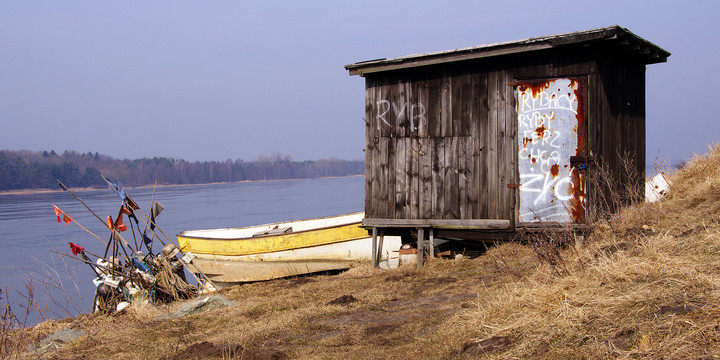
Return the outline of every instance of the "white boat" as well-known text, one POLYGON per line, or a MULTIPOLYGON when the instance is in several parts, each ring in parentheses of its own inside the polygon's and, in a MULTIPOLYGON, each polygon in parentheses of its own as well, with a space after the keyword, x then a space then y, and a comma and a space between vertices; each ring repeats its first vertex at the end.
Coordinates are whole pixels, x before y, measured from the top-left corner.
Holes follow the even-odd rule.
MULTIPOLYGON (((184 231, 176 236, 182 252, 194 256, 192 263, 218 287, 238 283, 267 280, 310 273, 347 269, 361 262, 371 260, 371 238, 366 230, 360 227, 365 212, 359 212, 350 214, 321 218, 275 223, 249 227, 184 231)), ((380 251, 380 261, 387 264, 389 260, 397 259, 401 242, 399 237, 385 236, 383 247, 380 251)))

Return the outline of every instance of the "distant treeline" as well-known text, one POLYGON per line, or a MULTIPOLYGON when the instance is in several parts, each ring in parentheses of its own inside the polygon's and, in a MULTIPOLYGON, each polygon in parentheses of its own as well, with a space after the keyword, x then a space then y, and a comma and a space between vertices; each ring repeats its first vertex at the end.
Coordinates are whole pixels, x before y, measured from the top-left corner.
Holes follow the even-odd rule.
POLYGON ((52 150, 39 152, 23 150, 19 151, 0 150, 0 191, 25 189, 58 188, 57 178, 69 187, 101 187, 106 185, 100 174, 112 180, 120 179, 125 186, 151 185, 157 180, 159 184, 199 184, 206 183, 309 178, 360 175, 364 173, 364 163, 360 160, 351 161, 335 159, 308 161, 292 161, 290 156, 284 155, 262 156, 253 161, 233 160, 220 161, 189 162, 184 160, 161 157, 145 158, 133 160, 124 159, 120 160, 96 153, 80 153, 73 151, 65 151, 61 155, 52 150))

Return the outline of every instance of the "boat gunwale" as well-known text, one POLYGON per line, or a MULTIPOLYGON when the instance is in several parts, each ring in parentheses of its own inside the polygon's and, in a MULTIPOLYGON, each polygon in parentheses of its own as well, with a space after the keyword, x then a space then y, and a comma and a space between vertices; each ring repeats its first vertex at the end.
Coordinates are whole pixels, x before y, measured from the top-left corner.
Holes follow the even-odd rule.
POLYGON ((301 234, 307 232, 325 230, 347 226, 357 224, 357 226, 362 228, 362 220, 327 226, 311 228, 298 231, 293 231, 285 233, 273 234, 265 234, 256 236, 236 237, 212 237, 188 235, 183 235, 187 232, 204 231, 239 230, 264 227, 268 226, 297 223, 337 218, 359 214, 363 212, 355 212, 357 213, 352 213, 326 217, 280 222, 259 225, 233 228, 224 228, 197 230, 185 230, 175 236, 190 239, 208 240, 219 241, 233 241, 253 239, 260 239, 270 237, 281 237, 293 234, 301 234))
POLYGON ((271 237, 282 237, 291 235, 296 234, 300 234, 313 231, 317 231, 326 230, 348 226, 351 226, 357 224, 357 227, 362 228, 362 222, 352 222, 354 223, 349 223, 330 226, 325 227, 321 227, 309 229, 298 231, 293 231, 284 233, 276 234, 267 234, 256 236, 245 237, 229 238, 215 238, 209 237, 191 236, 178 234, 177 237, 181 237, 189 239, 207 240, 220 241, 233 241, 255 239, 259 239, 271 237))

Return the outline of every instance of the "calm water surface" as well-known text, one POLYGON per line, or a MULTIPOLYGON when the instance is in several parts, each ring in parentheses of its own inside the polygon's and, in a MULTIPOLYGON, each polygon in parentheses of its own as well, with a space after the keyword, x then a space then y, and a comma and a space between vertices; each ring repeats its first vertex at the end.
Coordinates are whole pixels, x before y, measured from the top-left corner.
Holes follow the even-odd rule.
MULTIPOLYGON (((91 281, 93 274, 89 266, 56 253, 71 254, 68 242, 76 243, 97 254, 103 254, 104 244, 75 224, 58 223, 51 205, 56 205, 89 230, 106 240, 110 234, 107 227, 87 210, 68 192, 42 194, 14 195, 0 195, 0 299, 3 306, 8 295, 15 312, 22 312, 23 294, 27 293, 26 284, 32 281, 35 297, 41 306, 40 314, 32 314, 28 320, 28 326, 44 318, 55 318, 90 311, 94 290, 91 281)), ((236 227, 283 221, 327 216, 362 211, 364 199, 364 177, 359 177, 299 180, 206 185, 157 187, 154 198, 165 208, 157 220, 158 227, 176 243, 175 234, 185 230, 236 227)), ((120 203, 119 198, 110 189, 75 193, 102 219, 110 215, 115 219, 120 203)), ((153 188, 125 189, 147 215, 153 194, 153 188)), ((132 235, 129 230, 122 235, 132 244, 132 235)), ((161 250, 156 242, 154 252, 161 250)))

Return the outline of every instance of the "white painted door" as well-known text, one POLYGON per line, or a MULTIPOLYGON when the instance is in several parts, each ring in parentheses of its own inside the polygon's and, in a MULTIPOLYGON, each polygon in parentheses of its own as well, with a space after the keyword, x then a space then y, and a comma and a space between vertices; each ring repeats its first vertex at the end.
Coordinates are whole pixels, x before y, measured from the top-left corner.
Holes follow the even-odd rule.
POLYGON ((518 129, 518 164, 520 181, 518 219, 519 223, 536 222, 585 223, 585 184, 582 166, 573 166, 570 161, 572 156, 583 157, 585 147, 584 134, 583 95, 582 82, 578 79, 568 78, 545 80, 523 81, 515 83, 518 129))

